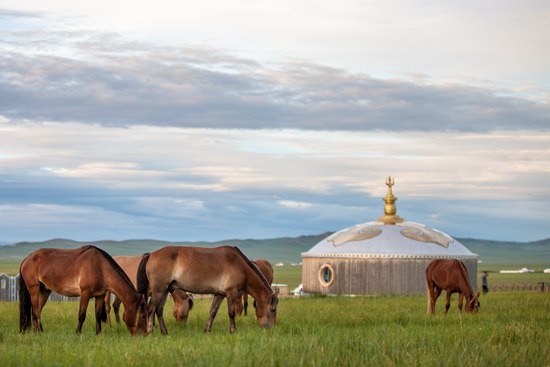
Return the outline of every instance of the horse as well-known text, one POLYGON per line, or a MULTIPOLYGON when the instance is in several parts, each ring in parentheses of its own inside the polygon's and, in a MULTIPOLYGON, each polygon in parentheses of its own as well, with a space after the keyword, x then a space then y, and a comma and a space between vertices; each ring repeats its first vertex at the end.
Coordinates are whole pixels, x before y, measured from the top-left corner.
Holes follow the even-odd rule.
POLYGON ((109 290, 117 294, 123 302, 125 309, 123 319, 131 335, 145 334, 147 323, 146 298, 138 293, 129 278, 112 257, 102 250, 94 246, 89 245, 74 249, 63 249, 47 248, 36 250, 24 259, 20 267, 19 289, 20 305, 20 332, 24 333, 31 328, 31 315, 35 332, 43 332, 43 327, 41 321, 41 312, 48 299, 49 295, 53 291, 65 296, 80 296, 77 333, 81 333, 83 324, 85 320, 89 299, 95 297, 96 334, 101 334, 101 322, 106 320, 105 305, 105 294, 109 290))
MULTIPOLYGON (((268 260, 263 259, 259 259, 254 261, 259 270, 262 272, 269 284, 273 283, 273 268, 271 264, 268 260)), ((236 314, 240 316, 244 311, 244 315, 247 316, 248 300, 248 294, 245 292, 241 292, 237 299, 236 308, 236 314)))
MULTIPOLYGON (((186 322, 188 315, 194 304, 192 295, 180 290, 174 289, 171 294, 174 301, 174 305, 173 314, 177 322, 186 322)), ((131 279, 134 286, 137 287, 137 270, 142 257, 143 256, 114 256, 113 258, 131 279)), ((115 295, 115 299, 113 301, 113 309, 117 323, 120 323, 120 319, 119 312, 121 301, 119 297, 115 295)), ((107 291, 105 298, 105 303, 107 318, 107 322, 110 326, 110 304, 111 292, 107 291)), ((157 317, 159 317, 159 322, 165 323, 161 315, 157 311, 157 317)))
POLYGON ((462 312, 463 300, 465 296, 466 300, 466 313, 474 313, 478 311, 479 307, 479 293, 474 293, 469 280, 468 272, 462 261, 458 260, 440 259, 436 259, 429 264, 426 270, 426 275, 428 290, 428 314, 435 314, 435 304, 437 299, 444 289, 446 292, 446 298, 445 313, 446 315, 450 307, 450 299, 452 293, 459 293, 459 301, 458 303, 459 311, 462 312))
MULTIPOLYGON (((152 316, 159 304, 165 301, 169 289, 178 289, 197 294, 213 294, 214 296, 207 323, 203 331, 210 333, 213 322, 223 298, 227 298, 228 311, 230 322, 230 333, 236 332, 235 319, 235 304, 241 290, 251 294, 257 302, 256 315, 260 327, 273 327, 276 323, 276 316, 278 297, 258 267, 237 247, 225 246, 213 248, 168 246, 144 255, 138 269, 138 291, 142 294, 152 294, 147 307, 148 315, 152 316)), ((147 332, 152 332, 153 320, 149 318, 147 332)), ((167 330, 160 329, 165 334, 167 330)))

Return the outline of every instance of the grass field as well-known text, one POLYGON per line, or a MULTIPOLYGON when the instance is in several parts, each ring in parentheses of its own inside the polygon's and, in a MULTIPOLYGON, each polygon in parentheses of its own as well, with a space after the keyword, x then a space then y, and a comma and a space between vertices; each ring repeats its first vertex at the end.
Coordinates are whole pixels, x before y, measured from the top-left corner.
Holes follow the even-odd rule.
MULTIPOLYGON (((80 365, 84 366, 151 365, 174 366, 196 365, 271 366, 294 365, 317 366, 354 365, 417 366, 448 366, 471 365, 494 366, 550 366, 550 294, 534 292, 492 292, 481 297, 481 311, 475 316, 457 314, 455 294, 449 315, 444 316, 442 310, 444 299, 439 299, 435 317, 426 316, 426 296, 319 297, 285 298, 280 300, 277 327, 271 330, 260 330, 253 315, 237 318, 237 333, 230 336, 225 302, 221 307, 210 336, 203 332, 210 304, 210 299, 198 299, 187 324, 176 324, 171 315, 172 301, 167 302, 166 317, 169 334, 163 337, 156 329, 149 337, 131 337, 123 325, 105 326, 103 334, 96 337, 92 303, 81 335, 75 335, 78 304, 74 302, 48 302, 43 311, 44 333, 20 335, 18 331, 18 303, 0 303, 0 366, 80 365)), ((496 274, 500 266, 483 267, 478 269, 490 271, 490 285, 550 282, 550 274, 496 274)), ((275 282, 287 284, 291 290, 301 282, 301 267, 275 267, 275 282)), ((0 262, 0 272, 17 273, 19 262, 0 262)), ((510 269, 520 268, 515 265, 504 265, 510 269)), ((533 265, 540 272, 542 266, 533 265)))
MULTIPOLYGON (((541 273, 547 265, 543 264, 493 264, 489 265, 483 264, 478 264, 478 272, 485 270, 489 270, 489 283, 490 287, 499 286, 534 285, 540 282, 550 283, 550 274, 541 273), (501 269, 519 269, 525 266, 535 269, 537 273, 517 274, 501 274, 497 272, 501 269)), ((301 266, 290 266, 286 265, 281 267, 274 267, 274 283, 287 284, 290 291, 297 287, 301 282, 301 266)), ((5 273, 9 275, 16 275, 19 271, 20 259, 0 259, 0 273, 5 273)), ((478 282, 480 285, 480 274, 478 274, 478 282)))
POLYGON ((269 330, 259 329, 254 316, 237 318, 237 333, 229 335, 225 301, 221 307, 210 336, 203 332, 210 303, 208 299, 198 299, 186 325, 177 325, 171 315, 171 301, 167 303, 166 317, 169 334, 163 337, 156 328, 148 337, 131 337, 123 325, 105 326, 102 336, 94 335, 94 318, 90 309, 81 335, 75 335, 78 303, 74 302, 48 303, 43 312, 44 333, 20 335, 18 331, 18 303, 0 303, 0 353, 2 366, 42 366, 46 365, 113 366, 129 365, 194 366, 284 366, 288 365, 313 366, 358 366, 362 365, 387 366, 548 366, 550 362, 550 295, 536 292, 500 292, 481 297, 481 311, 475 316, 458 315, 455 296, 448 316, 442 314, 443 302, 439 302, 435 316, 426 316, 426 300, 424 296, 332 297, 284 298, 279 303, 277 328, 269 330))

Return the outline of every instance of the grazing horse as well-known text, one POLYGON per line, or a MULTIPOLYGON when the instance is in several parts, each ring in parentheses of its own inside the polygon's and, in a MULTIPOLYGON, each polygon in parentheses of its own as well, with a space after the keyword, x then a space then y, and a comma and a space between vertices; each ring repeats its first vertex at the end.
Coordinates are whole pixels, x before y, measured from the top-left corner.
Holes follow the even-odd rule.
MULTIPOLYGON (((227 297, 228 312, 230 320, 230 333, 235 332, 235 304, 241 291, 251 294, 257 302, 256 315, 260 327, 271 327, 275 325, 278 298, 271 288, 265 277, 255 264, 236 247, 225 246, 214 248, 168 246, 151 253, 144 255, 138 270, 138 291, 142 294, 151 294, 147 309, 148 315, 152 316, 159 304, 165 300, 167 294, 170 289, 178 289, 197 294, 213 294, 214 298, 210 311, 209 318, 205 327, 205 332, 211 331, 213 321, 223 299, 227 297)), ((148 320, 148 332, 152 332, 153 324, 152 318, 148 320)), ((161 328, 162 333, 168 332, 161 328)))
MULTIPOLYGON (((174 303, 173 314, 177 322, 186 321, 189 313, 193 306, 193 296, 183 291, 175 289, 171 293, 174 303)), ((142 257, 143 256, 114 256, 113 258, 125 272, 131 280, 133 285, 137 288, 137 270, 142 257)), ((117 323, 120 323, 119 309, 120 309, 121 300, 116 294, 113 303, 113 309, 117 323)), ((107 291, 105 298, 105 305, 108 323, 110 326, 110 300, 111 292, 107 291)), ((159 322, 164 323, 162 312, 157 309, 157 317, 159 317, 159 322)))
POLYGON ((95 296, 96 326, 96 334, 101 333, 101 321, 106 320, 105 307, 105 294, 109 290, 117 294, 122 301, 125 307, 123 318, 126 325, 132 335, 145 333, 147 324, 146 313, 146 300, 144 296, 139 294, 126 274, 114 260, 104 251, 94 246, 84 246, 77 249, 56 249, 50 248, 36 250, 24 259, 20 267, 19 291, 20 303, 20 331, 24 333, 31 328, 31 312, 34 331, 42 332, 41 312, 52 290, 64 296, 80 296, 77 333, 81 332, 83 323, 85 319, 89 300, 95 296))
POLYGON ((458 306, 461 313, 462 310, 463 298, 466 297, 466 313, 476 313, 479 308, 478 294, 474 293, 469 280, 468 272, 462 261, 456 260, 438 259, 431 262, 426 269, 426 276, 429 295, 428 302, 428 314, 435 314, 435 304, 437 299, 444 289, 446 292, 446 298, 445 313, 447 314, 450 304, 451 293, 459 293, 459 302, 458 306))
MULTIPOLYGON (((259 259, 254 261, 259 270, 262 272, 269 284, 273 283, 273 268, 271 264, 268 260, 263 259, 259 259)), ((245 317, 247 315, 248 301, 248 294, 242 291, 237 300, 236 309, 236 314, 240 316, 244 312, 245 317)))

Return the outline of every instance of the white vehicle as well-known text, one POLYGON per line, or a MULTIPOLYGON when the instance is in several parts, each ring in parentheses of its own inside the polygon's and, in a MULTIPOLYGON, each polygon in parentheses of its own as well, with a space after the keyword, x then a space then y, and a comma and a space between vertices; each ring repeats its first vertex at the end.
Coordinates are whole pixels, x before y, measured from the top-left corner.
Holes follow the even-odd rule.
POLYGON ((303 286, 301 283, 298 287, 291 291, 291 295, 301 296, 303 293, 303 286))

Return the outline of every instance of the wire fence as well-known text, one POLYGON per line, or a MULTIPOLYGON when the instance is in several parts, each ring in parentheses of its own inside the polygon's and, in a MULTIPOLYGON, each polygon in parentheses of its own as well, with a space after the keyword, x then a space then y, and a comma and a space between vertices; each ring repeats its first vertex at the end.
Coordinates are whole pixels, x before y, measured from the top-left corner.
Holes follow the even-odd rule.
MULTIPOLYGON (((4 273, 0 273, 0 302, 16 302, 19 300, 19 296, 18 281, 21 275, 11 276, 7 275, 4 273)), ((71 297, 63 296, 54 292, 52 292, 49 297, 49 301, 78 301, 80 297, 71 297)))
MULTIPOLYGON (((7 275, 4 273, 0 273, 0 302, 17 302, 19 299, 19 295, 18 282, 20 275, 12 276, 7 275)), ((78 301, 80 297, 71 297, 63 296, 54 292, 52 292, 49 297, 49 301, 78 301)), ((288 286, 285 284, 273 284, 272 288, 282 296, 288 295, 288 286)), ((211 295, 204 295, 205 298, 211 297, 211 295)), ((201 298, 201 295, 194 296, 200 298, 201 298)))

